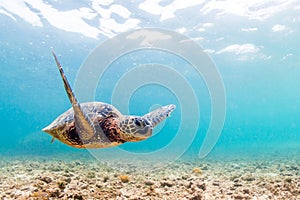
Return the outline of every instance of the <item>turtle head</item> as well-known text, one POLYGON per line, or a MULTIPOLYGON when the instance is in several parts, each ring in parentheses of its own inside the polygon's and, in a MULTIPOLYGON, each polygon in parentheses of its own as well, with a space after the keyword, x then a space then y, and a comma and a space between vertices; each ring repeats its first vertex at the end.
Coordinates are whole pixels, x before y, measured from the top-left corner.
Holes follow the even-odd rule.
POLYGON ((163 106, 143 116, 143 118, 148 120, 154 128, 156 126, 168 117, 169 117, 172 112, 176 109, 176 106, 172 104, 164 106, 163 106))
POLYGON ((144 140, 151 136, 152 134, 153 127, 150 121, 144 117, 134 116, 125 116, 123 120, 121 121, 119 125, 121 132, 121 136, 123 140, 132 142, 144 140))
POLYGON ((120 121, 119 128, 120 126, 121 134, 121 138, 126 141, 140 141, 148 138, 152 135, 152 131, 155 126, 156 126, 170 115, 171 113, 176 107, 176 106, 172 104, 170 105, 164 106, 157 109, 145 115, 140 117, 138 116, 124 116, 124 119, 120 121))

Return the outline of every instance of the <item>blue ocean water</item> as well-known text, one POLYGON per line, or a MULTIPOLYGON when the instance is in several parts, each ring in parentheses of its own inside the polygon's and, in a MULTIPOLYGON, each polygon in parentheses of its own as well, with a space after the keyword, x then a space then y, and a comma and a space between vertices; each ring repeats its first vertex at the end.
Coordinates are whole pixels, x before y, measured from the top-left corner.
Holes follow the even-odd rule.
MULTIPOLYGON (((275 156, 279 153, 288 155, 294 151, 299 157, 300 143, 300 78, 299 2, 292 1, 268 3, 258 1, 253 3, 241 3, 231 7, 223 7, 213 1, 174 4, 171 10, 172 1, 134 1, 129 4, 119 1, 106 1, 101 3, 96 1, 84 1, 75 3, 70 1, 40 1, 34 2, 26 0, 0 2, 0 64, 1 68, 0 81, 0 109, 1 129, 0 152, 4 155, 47 155, 70 152, 80 152, 85 150, 75 149, 57 141, 51 144, 51 136, 40 131, 62 113, 71 107, 51 53, 55 51, 74 90, 80 68, 93 50, 104 42, 125 32, 150 27, 171 30, 189 37, 205 50, 215 64, 223 81, 226 97, 226 114, 222 132, 210 154, 222 155, 226 157, 232 155, 262 155, 270 153, 275 156)), ((145 65, 166 66, 176 71, 189 83, 189 87, 195 92, 198 109, 193 104, 183 105, 180 99, 185 97, 175 93, 171 86, 149 83, 129 92, 130 99, 118 99, 118 102, 128 102, 127 106, 118 107, 123 114, 144 115, 156 106, 161 105, 174 104, 178 107, 163 124, 155 130, 154 136, 144 141, 136 143, 127 143, 117 148, 137 154, 161 151, 160 155, 164 156, 164 147, 171 146, 174 150, 184 148, 183 154, 197 157, 211 123, 212 107, 210 92, 203 76, 199 76, 191 64, 179 55, 155 49, 139 49, 120 56, 116 60, 112 61, 98 83, 95 93, 93 100, 111 103, 115 87, 119 80, 131 70, 145 65), (184 139, 191 140, 190 144, 182 147, 180 142, 172 145, 178 134, 184 134, 184 139), (199 117, 183 119, 181 113, 195 113, 199 108, 199 117), (191 127, 180 133, 180 128, 183 124, 191 127)), ((187 87, 175 88, 182 94, 187 87)), ((178 79, 174 77, 169 84, 177 83, 178 79)), ((108 52, 116 50, 114 45, 108 52)), ((163 71, 156 71, 162 77, 163 71)), ((99 62, 106 58, 99 57, 99 62)), ((84 99, 81 94, 80 102, 84 99)), ((123 48, 121 42, 118 47, 123 48)))

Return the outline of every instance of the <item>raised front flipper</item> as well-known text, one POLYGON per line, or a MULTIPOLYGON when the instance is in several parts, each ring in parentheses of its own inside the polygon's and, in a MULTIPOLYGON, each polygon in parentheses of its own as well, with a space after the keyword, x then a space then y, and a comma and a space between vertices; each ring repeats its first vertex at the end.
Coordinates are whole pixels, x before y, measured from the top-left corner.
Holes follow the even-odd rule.
POLYGON ((88 116, 84 114, 83 110, 81 109, 80 105, 75 96, 65 75, 63 69, 58 60, 54 52, 52 52, 53 55, 60 73, 61 77, 63 81, 66 92, 71 103, 74 111, 74 115, 76 131, 83 140, 88 140, 92 137, 93 137, 95 133, 95 129, 92 122, 88 116))
POLYGON ((143 116, 143 118, 145 118, 150 121, 153 128, 170 115, 172 111, 177 107, 171 103, 170 105, 164 106, 157 109, 143 116))

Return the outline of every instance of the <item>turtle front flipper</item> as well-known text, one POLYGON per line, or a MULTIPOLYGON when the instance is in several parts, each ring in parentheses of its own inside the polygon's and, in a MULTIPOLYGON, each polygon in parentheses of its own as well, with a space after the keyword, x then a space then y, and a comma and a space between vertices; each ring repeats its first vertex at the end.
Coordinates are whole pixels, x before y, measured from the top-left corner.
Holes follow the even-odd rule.
POLYGON ((88 140, 94 136, 95 132, 96 132, 93 124, 90 118, 86 115, 84 113, 72 90, 70 85, 64 73, 63 69, 54 52, 52 52, 53 55, 60 73, 61 77, 63 81, 66 92, 71 103, 74 111, 74 115, 76 131, 83 140, 88 140))
POLYGON ((143 116, 143 118, 145 118, 150 121, 153 128, 156 126, 165 119, 169 116, 170 116, 171 112, 177 107, 171 103, 170 105, 164 106, 157 109, 143 116))

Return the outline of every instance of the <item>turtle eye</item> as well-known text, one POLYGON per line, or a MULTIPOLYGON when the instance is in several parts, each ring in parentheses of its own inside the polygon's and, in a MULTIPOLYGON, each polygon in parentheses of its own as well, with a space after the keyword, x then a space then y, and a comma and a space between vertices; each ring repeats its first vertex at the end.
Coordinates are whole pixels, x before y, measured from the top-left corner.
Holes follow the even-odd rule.
POLYGON ((147 125, 150 125, 150 122, 146 119, 144 119, 144 123, 147 125))
POLYGON ((135 125, 139 126, 140 128, 141 124, 140 121, 137 119, 134 120, 135 125))

